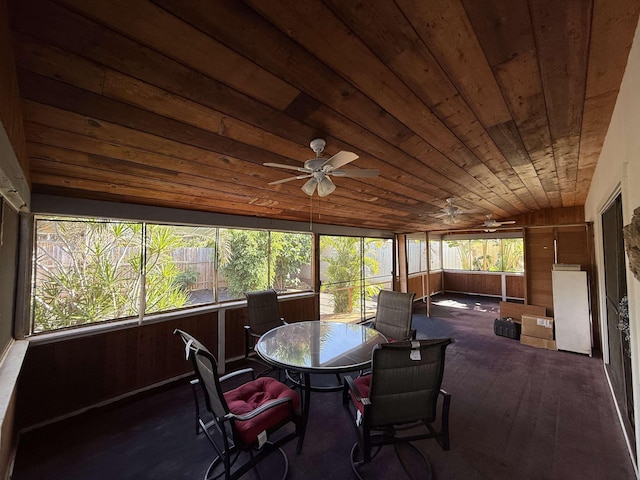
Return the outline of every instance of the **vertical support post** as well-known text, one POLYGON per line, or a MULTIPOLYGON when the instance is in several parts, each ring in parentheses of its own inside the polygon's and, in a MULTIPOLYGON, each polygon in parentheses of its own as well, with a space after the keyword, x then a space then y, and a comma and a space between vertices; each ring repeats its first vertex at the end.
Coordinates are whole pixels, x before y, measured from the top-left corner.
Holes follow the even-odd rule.
POLYGON ((314 232, 312 235, 312 287, 315 294, 315 318, 320 320, 320 291, 321 287, 320 274, 320 235, 314 232))
POLYGON ((225 346, 226 332, 226 308, 221 308, 218 312, 217 319, 218 323, 217 327, 218 331, 218 374, 223 375, 225 372, 226 364, 226 350, 225 346))
POLYGON ((426 290, 425 294, 426 296, 425 300, 426 304, 426 316, 428 317, 430 316, 431 308, 431 256, 430 241, 430 237, 428 232, 426 232, 427 252, 427 263, 426 286, 426 290))
POLYGON ((398 256, 398 281, 397 289, 394 284, 394 290, 406 293, 408 290, 408 266, 407 262, 406 241, 406 234, 397 234, 398 256))

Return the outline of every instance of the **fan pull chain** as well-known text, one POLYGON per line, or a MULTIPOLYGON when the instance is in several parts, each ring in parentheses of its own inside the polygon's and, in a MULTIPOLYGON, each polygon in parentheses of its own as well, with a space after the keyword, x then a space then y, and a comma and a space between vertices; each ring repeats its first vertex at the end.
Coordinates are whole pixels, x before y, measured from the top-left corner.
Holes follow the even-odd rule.
POLYGON ((313 224, 312 205, 312 201, 313 197, 311 196, 309 196, 310 204, 310 227, 309 229, 311 233, 313 230, 313 224))

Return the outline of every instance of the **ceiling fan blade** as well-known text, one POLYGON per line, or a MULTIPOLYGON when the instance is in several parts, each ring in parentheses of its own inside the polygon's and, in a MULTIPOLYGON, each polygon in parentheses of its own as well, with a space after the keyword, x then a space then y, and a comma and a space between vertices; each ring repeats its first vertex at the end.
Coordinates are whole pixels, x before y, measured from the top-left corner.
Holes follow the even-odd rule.
POLYGON ((267 162, 268 163, 263 163, 263 166, 273 167, 286 169, 298 171, 302 172, 306 172, 309 170, 302 167, 298 167, 284 164, 275 163, 271 163, 267 162))
POLYGON ((336 188, 335 184, 332 182, 328 176, 324 176, 322 180, 318 184, 318 196, 322 197, 326 196, 332 193, 336 188))
POLYGON ((502 225, 510 224, 514 224, 517 222, 515 221, 502 221, 497 223, 500 223, 502 225))
POLYGON ((379 170, 375 169, 352 169, 348 170, 333 170, 329 173, 335 176, 357 178, 371 178, 375 177, 379 175, 379 170))
POLYGON ((341 151, 336 154, 327 160, 322 166, 324 171, 330 170, 334 170, 339 168, 355 160, 360 157, 353 152, 341 151), (325 167, 331 167, 328 169, 325 167))
POLYGON ((269 184, 267 185, 275 185, 285 183, 293 180, 297 180, 301 179, 308 178, 312 175, 311 174, 307 174, 305 175, 301 175, 287 178, 267 183, 269 184))
POLYGON ((303 192, 310 196, 312 196, 315 190, 318 183, 315 178, 312 177, 306 182, 305 183, 301 188, 303 192))

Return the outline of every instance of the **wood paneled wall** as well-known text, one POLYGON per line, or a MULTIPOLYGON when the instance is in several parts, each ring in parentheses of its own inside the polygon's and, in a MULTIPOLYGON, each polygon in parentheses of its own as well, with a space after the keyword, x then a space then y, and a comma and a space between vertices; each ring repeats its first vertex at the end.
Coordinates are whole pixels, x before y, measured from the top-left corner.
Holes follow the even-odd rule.
POLYGON ((591 247, 593 240, 591 230, 587 224, 539 228, 525 228, 525 267, 527 274, 527 300, 529 304, 544 306, 549 314, 553 315, 552 268, 554 263, 579 264, 582 270, 587 271, 590 277, 594 276, 592 271, 593 267, 591 247))
POLYGON ((451 292, 475 293, 481 295, 502 296, 501 277, 497 275, 454 272, 444 272, 444 291, 451 292))
POLYGON ((533 226, 552 226, 557 225, 580 224, 585 222, 584 209, 582 206, 575 206, 573 207, 555 208, 538 210, 520 215, 514 217, 518 225, 533 226))
POLYGON ((424 296, 423 287, 423 274, 409 277, 407 283, 407 293, 415 293, 415 298, 420 298, 424 296))
POLYGON ((527 289, 526 302, 530 304, 546 307, 548 312, 553 312, 553 303, 551 273, 554 260, 554 227, 546 228, 534 228, 525 230, 524 245, 525 243, 525 268, 527 276, 527 289))
MULTIPOLYGON (((473 273, 444 271, 444 290, 448 292, 456 292, 469 293, 502 297, 502 275, 493 273, 473 273)), ((506 296, 510 298, 524 298, 524 276, 515 274, 504 274, 505 280, 505 284, 506 296)))
POLYGON ((505 276, 506 288, 506 295, 508 298, 512 298, 525 299, 525 276, 510 275, 505 276))
POLYGON ((417 275, 413 275, 408 278, 408 293, 415 293, 415 298, 420 299, 425 297, 429 294, 432 295, 442 291, 443 279, 442 281, 443 274, 442 270, 437 272, 432 272, 428 274, 424 273, 417 275))
MULTIPOLYGON (((172 334, 175 328, 180 328, 192 334, 218 356, 218 312, 213 312, 162 322, 152 323, 114 331, 48 343, 34 344, 29 348, 18 385, 18 428, 23 428, 53 419, 175 378, 192 371, 191 366, 185 359, 182 342, 172 334)), ((225 319, 225 355, 227 359, 243 354, 243 328, 246 318, 246 308, 226 310, 225 319)), ((281 313, 289 321, 319 318, 315 299, 312 295, 281 301, 281 313)))
POLYGON ((598 348, 600 344, 599 321, 596 292, 598 287, 595 272, 595 263, 593 245, 593 229, 591 224, 585 223, 574 225, 561 225, 550 227, 525 228, 525 267, 527 276, 526 291, 526 300, 528 304, 543 306, 547 309, 548 315, 553 316, 552 266, 554 262, 580 265, 582 270, 587 272, 590 284, 590 290, 592 322, 592 335, 594 348, 598 348))
POLYGON ((5 130, 25 175, 28 180, 29 173, 29 164, 26 152, 26 145, 23 118, 19 94, 14 55, 11 47, 12 43, 6 5, 6 1, 0 1, 0 46, 0 84, 0 122, 5 130))
POLYGON ((150 324, 72 339, 33 345, 29 348, 18 385, 18 424, 20 428, 37 424, 100 403, 181 375, 191 371, 191 364, 186 361, 181 340, 173 335, 174 328, 181 328, 199 338, 213 353, 217 355, 217 313, 211 313, 176 320, 150 324))

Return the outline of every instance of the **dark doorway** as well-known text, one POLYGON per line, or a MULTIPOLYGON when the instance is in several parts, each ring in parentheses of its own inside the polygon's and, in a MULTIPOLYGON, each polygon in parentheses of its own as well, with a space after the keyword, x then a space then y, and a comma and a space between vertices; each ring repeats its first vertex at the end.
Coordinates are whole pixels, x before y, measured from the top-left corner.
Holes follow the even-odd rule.
MULTIPOLYGON (((620 410, 623 414, 623 423, 630 439, 635 439, 634 422, 633 395, 631 379, 631 368, 630 345, 623 332, 619 329, 621 301, 626 298, 627 292, 623 234, 622 207, 621 195, 618 196, 602 215, 604 261, 605 267, 606 312, 608 334, 609 362, 606 366, 620 410)), ((631 440, 631 444, 635 451, 635 441, 631 440)))

